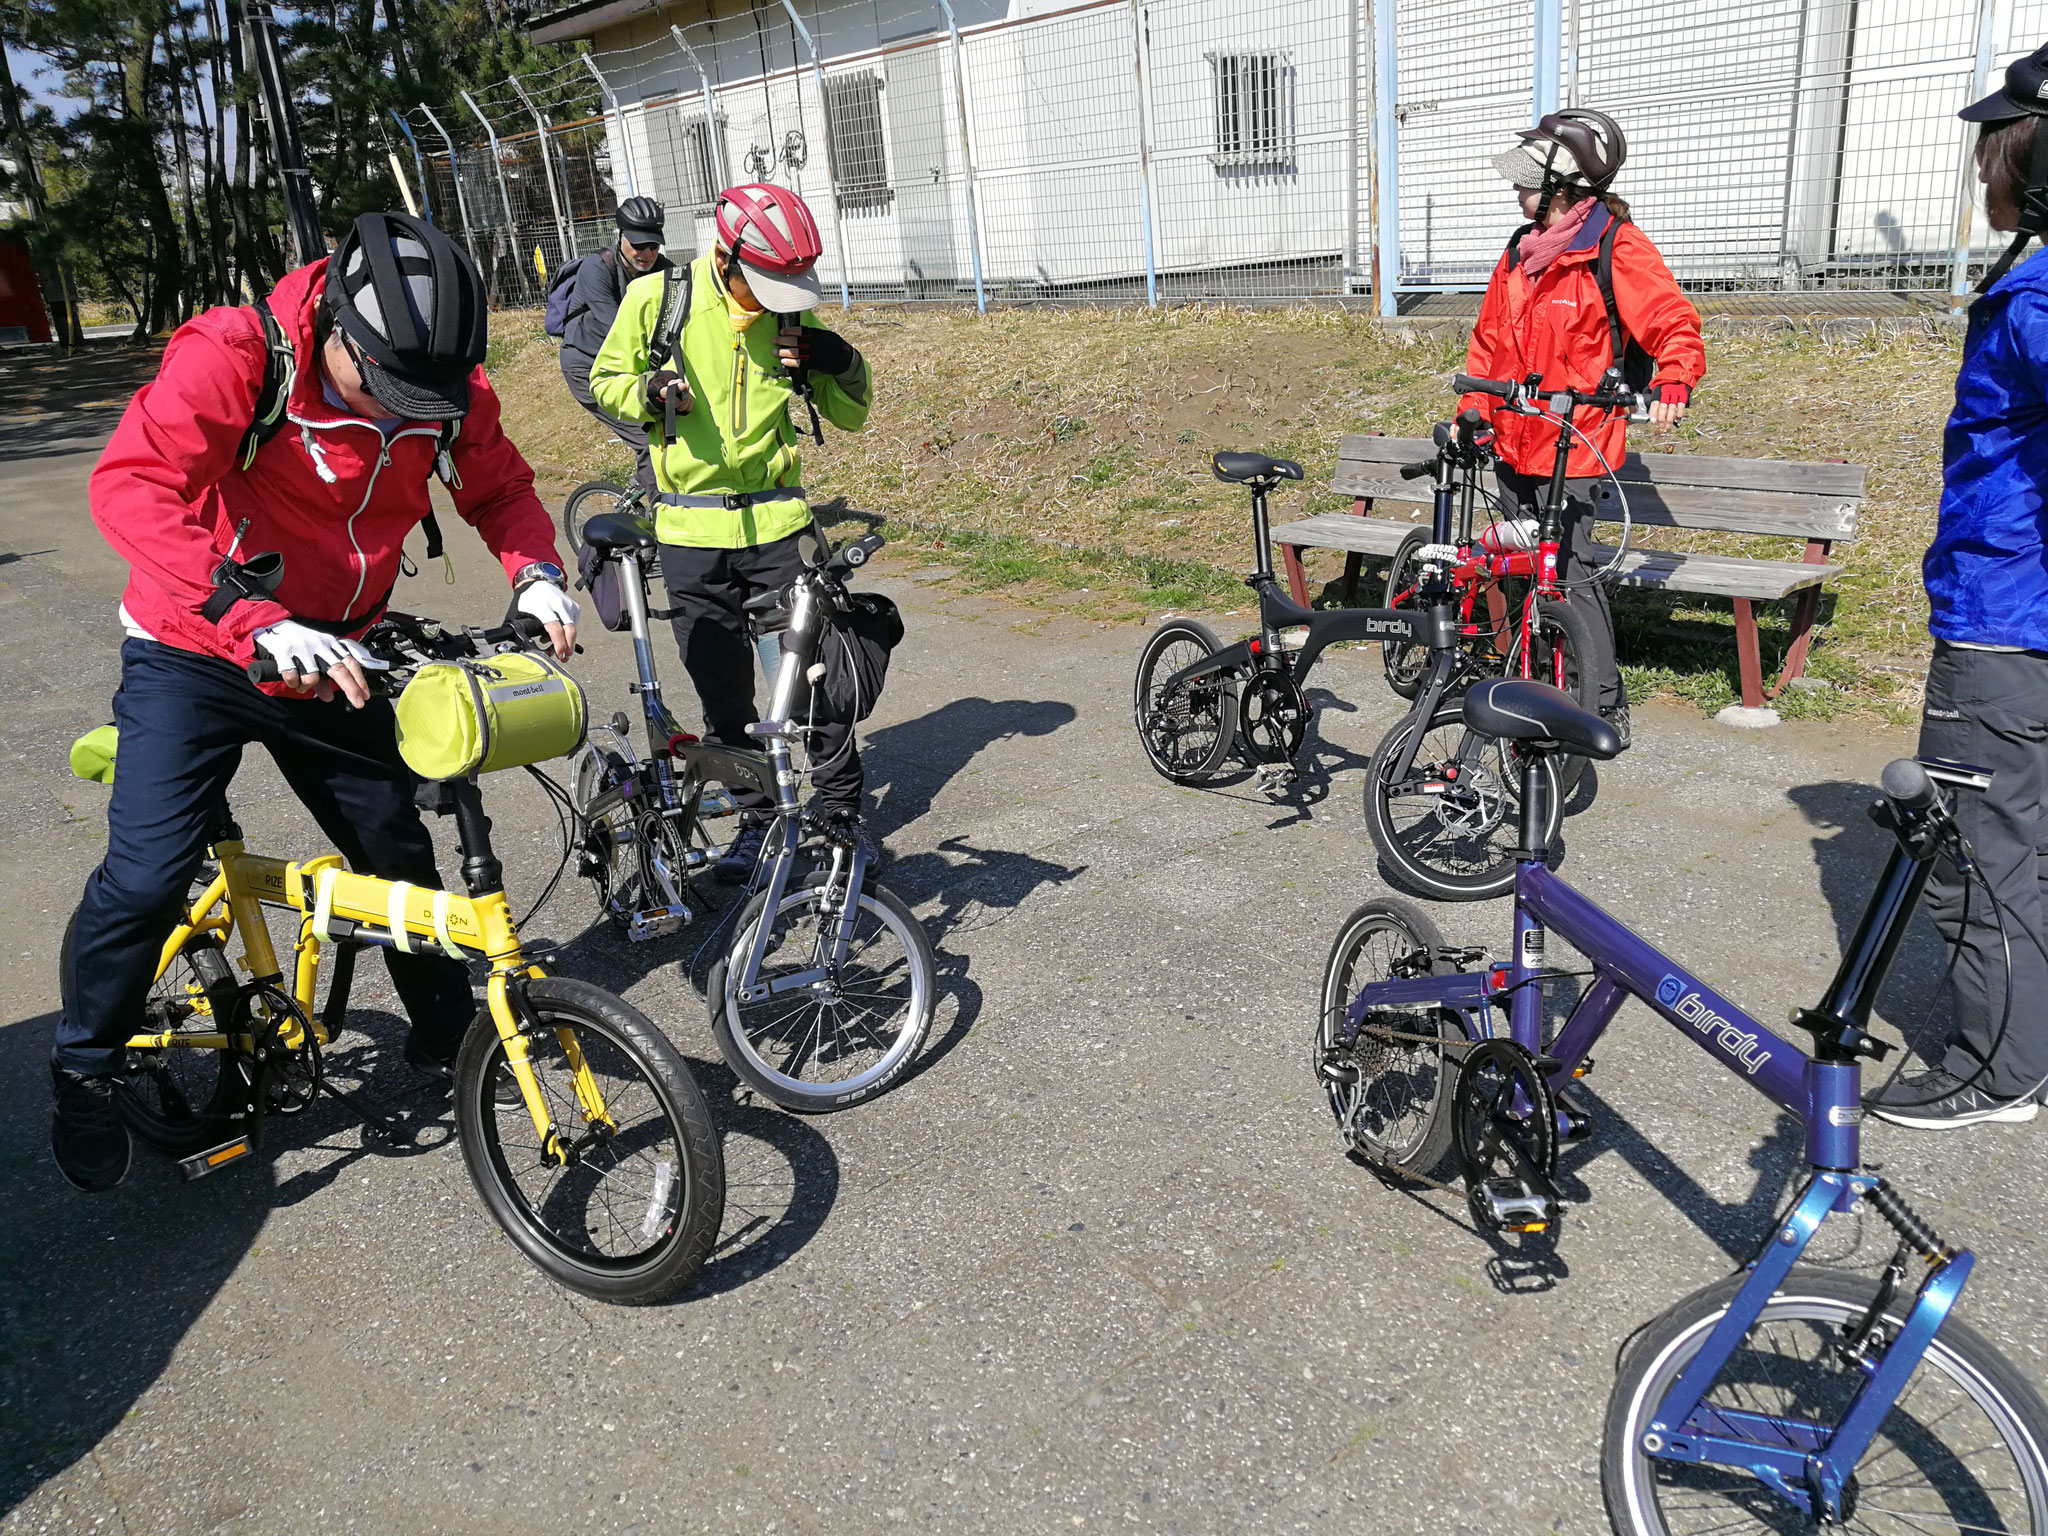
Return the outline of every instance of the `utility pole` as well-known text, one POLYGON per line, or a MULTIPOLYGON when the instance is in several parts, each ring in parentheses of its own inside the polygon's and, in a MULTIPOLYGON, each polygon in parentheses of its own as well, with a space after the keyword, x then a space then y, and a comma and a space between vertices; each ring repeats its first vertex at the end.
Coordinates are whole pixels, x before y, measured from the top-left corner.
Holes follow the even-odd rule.
POLYGON ((276 39, 274 19, 269 0, 243 0, 244 20, 257 69, 271 146, 286 208, 287 226, 294 253, 295 265, 304 266, 326 255, 326 245, 319 224, 310 171, 276 39))

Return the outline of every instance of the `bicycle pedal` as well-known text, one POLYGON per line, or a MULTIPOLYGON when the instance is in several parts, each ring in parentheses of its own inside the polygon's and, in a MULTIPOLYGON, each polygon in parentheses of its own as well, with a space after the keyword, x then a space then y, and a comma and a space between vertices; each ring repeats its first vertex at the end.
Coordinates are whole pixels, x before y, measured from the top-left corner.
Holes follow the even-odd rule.
POLYGON ((691 921, 693 914, 686 906, 677 905, 648 909, 632 913, 627 920, 627 935, 630 942, 644 942, 674 933, 691 921))
POLYGON ((1290 787, 1300 776, 1291 764, 1269 764, 1257 769, 1257 787, 1261 792, 1271 793, 1290 787))
POLYGON ((1475 1218, 1488 1229, 1499 1232, 1538 1233, 1546 1231, 1555 1217, 1554 1203, 1519 1179, 1496 1178, 1486 1180, 1470 1192, 1469 1201, 1475 1218))
POLYGON ((180 1160, 178 1166, 184 1179, 189 1182, 202 1178, 249 1154, 253 1149, 250 1139, 245 1137, 233 1140, 216 1147, 180 1160))

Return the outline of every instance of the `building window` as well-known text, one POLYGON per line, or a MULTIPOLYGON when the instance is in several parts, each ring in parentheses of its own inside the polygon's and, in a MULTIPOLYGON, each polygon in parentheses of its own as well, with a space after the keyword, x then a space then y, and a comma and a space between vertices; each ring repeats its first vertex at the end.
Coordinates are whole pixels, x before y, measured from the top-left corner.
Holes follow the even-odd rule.
POLYGON ((840 210, 878 210, 889 205, 893 196, 889 185, 880 100, 882 77, 874 71, 827 76, 824 83, 830 166, 840 210))
POLYGON ((1295 158, 1294 67, 1286 54, 1274 52, 1208 54, 1213 80, 1215 150, 1210 159, 1221 170, 1292 171, 1295 158))
POLYGON ((708 122, 703 116, 683 119, 680 161, 683 179, 682 198, 689 212, 698 215, 711 213, 723 188, 718 173, 719 164, 729 161, 726 138, 726 118, 720 114, 708 122), (713 132, 717 135, 715 154, 713 132))

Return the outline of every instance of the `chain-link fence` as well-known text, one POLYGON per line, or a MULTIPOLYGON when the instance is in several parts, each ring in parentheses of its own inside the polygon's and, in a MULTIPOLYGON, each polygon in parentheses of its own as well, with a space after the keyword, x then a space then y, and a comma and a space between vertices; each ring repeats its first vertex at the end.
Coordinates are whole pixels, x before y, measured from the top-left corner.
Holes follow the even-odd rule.
MULTIPOLYGON (((1033 5, 1002 0, 772 0, 680 28, 643 13, 603 28, 572 67, 477 93, 460 119, 411 114, 429 205, 447 228, 462 228, 501 303, 536 303, 560 261, 609 240, 611 206, 637 191, 665 204, 672 256, 708 248, 717 188, 742 180, 777 180, 805 194, 826 236, 822 268, 829 297, 961 301, 1376 298, 1384 310, 1483 287, 1520 211, 1490 163, 1541 110, 1582 105, 1611 112, 1629 132, 1630 158, 1615 186, 1688 289, 1736 296, 1857 289, 1932 297, 1964 290, 1994 242, 1974 197, 1970 136, 1953 112, 2048 34, 2048 0, 1260 0, 1101 0, 1033 5)), ((540 20, 541 41, 578 38, 574 22, 540 20)))

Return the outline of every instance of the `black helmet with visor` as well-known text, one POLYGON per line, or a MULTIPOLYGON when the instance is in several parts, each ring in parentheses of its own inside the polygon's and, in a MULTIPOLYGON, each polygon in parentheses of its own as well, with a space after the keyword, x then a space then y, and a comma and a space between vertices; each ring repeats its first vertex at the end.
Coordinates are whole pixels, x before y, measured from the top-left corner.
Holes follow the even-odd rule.
POLYGON ((383 407, 403 419, 444 421, 465 417, 470 406, 469 376, 483 361, 487 348, 488 306, 484 283, 467 254, 427 221, 398 212, 360 214, 329 259, 324 295, 342 337, 362 375, 364 388, 383 407))
POLYGON ((1574 108, 1545 114, 1534 128, 1517 132, 1522 144, 1495 157, 1494 169, 1516 187, 1541 192, 1535 220, 1540 228, 1558 191, 1570 185, 1598 193, 1606 190, 1627 159, 1627 141, 1619 125, 1609 115, 1589 109, 1574 108))

